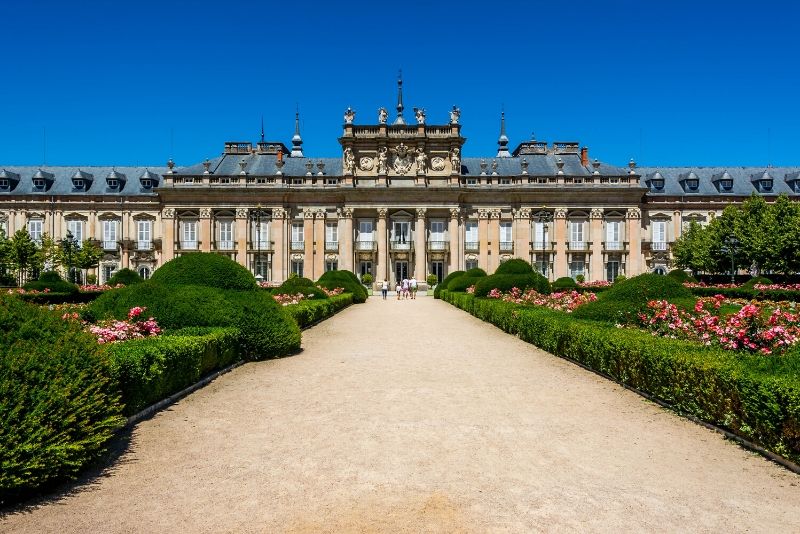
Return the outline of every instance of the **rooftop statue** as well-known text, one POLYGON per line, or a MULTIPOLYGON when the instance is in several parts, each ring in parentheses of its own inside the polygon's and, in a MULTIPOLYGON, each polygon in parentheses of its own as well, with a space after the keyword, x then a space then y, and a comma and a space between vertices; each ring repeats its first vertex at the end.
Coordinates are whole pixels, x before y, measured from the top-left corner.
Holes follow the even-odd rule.
POLYGON ((386 109, 387 108, 381 107, 378 111, 378 120, 379 124, 385 124, 387 123, 388 113, 386 109))
POLYGON ((355 118, 355 111, 348 107, 344 114, 344 120, 345 124, 352 124, 355 118))
POLYGON ((416 120, 418 124, 425 124, 425 120, 426 116, 425 111, 423 108, 414 108, 415 116, 416 120))
POLYGON ((460 119, 460 114, 461 114, 460 110, 455 104, 450 112, 450 123, 453 124, 458 124, 460 119))

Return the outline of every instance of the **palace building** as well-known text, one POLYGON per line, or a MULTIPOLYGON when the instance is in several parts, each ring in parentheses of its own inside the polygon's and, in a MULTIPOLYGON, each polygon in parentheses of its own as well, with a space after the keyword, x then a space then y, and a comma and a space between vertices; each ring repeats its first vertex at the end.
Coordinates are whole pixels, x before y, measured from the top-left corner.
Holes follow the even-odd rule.
POLYGON ((158 266, 181 254, 197 251, 221 253, 248 267, 258 278, 277 283, 294 273, 314 279, 329 269, 345 269, 392 281, 412 276, 423 282, 429 273, 442 278, 452 271, 480 267, 491 273, 501 262, 514 257, 526 259, 550 279, 582 275, 588 280, 611 280, 650 271, 665 272, 671 268, 670 246, 688 221, 707 222, 729 204, 741 202, 754 192, 772 199, 782 192, 796 198, 800 193, 800 167, 637 167, 633 161, 623 168, 590 157, 588 149, 575 142, 524 141, 511 151, 503 117, 496 152, 481 158, 462 157, 464 143, 459 109, 454 107, 440 124, 429 124, 425 110, 414 108, 414 119, 405 120, 400 80, 395 119, 382 107, 373 121, 357 121, 354 110, 345 111, 340 158, 306 157, 297 116, 291 146, 269 141, 225 143, 221 156, 181 168, 170 160, 165 168, 103 167, 3 166, 0 161, 0 226, 7 235, 25 228, 36 241, 46 233, 57 239, 95 240, 106 251, 96 274, 102 283, 116 270, 128 266, 147 278, 158 266))

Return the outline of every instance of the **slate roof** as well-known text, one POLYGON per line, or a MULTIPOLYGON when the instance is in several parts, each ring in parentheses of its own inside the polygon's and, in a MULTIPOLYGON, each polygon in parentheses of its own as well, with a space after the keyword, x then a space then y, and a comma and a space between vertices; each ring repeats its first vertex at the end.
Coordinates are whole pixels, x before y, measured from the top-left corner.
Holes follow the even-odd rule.
POLYGON ((140 177, 148 171, 151 173, 150 179, 156 181, 152 187, 157 187, 162 181, 162 175, 167 171, 167 167, 122 167, 100 166, 0 166, 0 175, 4 169, 7 174, 13 173, 19 176, 18 184, 11 183, 11 190, 0 189, 0 197, 12 195, 98 195, 127 196, 156 195, 154 191, 141 188, 140 177), (40 174, 50 181, 44 191, 35 190, 33 183, 33 177, 40 174), (116 175, 122 190, 110 189, 107 184, 106 178, 114 171, 116 175), (78 173, 82 173, 85 181, 86 189, 75 189, 73 183, 73 179, 82 176, 78 173))
POLYGON ((800 167, 648 167, 636 167, 636 172, 641 175, 641 183, 643 187, 649 187, 648 183, 657 171, 664 179, 664 186, 662 190, 655 190, 652 186, 646 195, 651 197, 666 196, 748 196, 755 192, 765 196, 775 196, 785 193, 795 197, 800 195, 792 190, 786 181, 787 174, 790 180, 800 171, 800 167), (773 179, 773 186, 771 192, 759 191, 753 180, 754 175, 759 179, 766 170, 773 179), (681 183, 681 178, 693 172, 699 180, 697 191, 685 190, 681 183), (721 178, 726 171, 733 180, 733 188, 729 191, 718 189, 713 180, 721 178))

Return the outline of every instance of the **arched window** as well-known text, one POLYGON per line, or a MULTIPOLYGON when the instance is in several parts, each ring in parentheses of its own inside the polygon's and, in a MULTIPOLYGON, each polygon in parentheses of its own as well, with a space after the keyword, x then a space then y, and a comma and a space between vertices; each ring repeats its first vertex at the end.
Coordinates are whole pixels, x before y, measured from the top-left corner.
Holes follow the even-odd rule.
POLYGON ((138 274, 142 279, 146 280, 150 278, 151 272, 150 268, 146 266, 140 266, 138 270, 138 274))

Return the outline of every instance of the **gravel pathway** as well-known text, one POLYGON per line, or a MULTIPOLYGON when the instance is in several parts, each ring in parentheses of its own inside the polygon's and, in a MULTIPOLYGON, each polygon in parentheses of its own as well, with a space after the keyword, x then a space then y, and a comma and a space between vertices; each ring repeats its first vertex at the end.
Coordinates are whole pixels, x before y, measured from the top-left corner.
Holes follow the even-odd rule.
POLYGON ((414 301, 382 300, 377 296, 303 333, 303 353, 291 358, 244 365, 134 428, 119 457, 105 471, 37 504, 6 514, 0 521, 1 532, 356 532, 705 531, 800 532, 800 477, 593 374, 539 350, 440 301, 422 297, 414 301))

